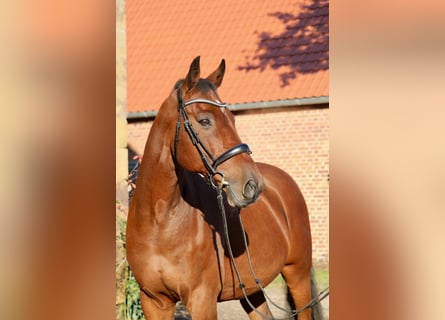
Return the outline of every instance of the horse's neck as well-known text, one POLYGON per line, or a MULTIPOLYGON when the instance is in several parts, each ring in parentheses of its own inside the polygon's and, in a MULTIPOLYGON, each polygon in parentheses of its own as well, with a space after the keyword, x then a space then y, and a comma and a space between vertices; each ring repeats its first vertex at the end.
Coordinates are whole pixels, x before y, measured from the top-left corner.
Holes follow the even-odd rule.
POLYGON ((180 199, 180 191, 174 163, 171 153, 169 145, 164 142, 162 131, 157 128, 154 123, 148 140, 139 174, 136 192, 137 201, 140 206, 149 209, 140 214, 160 215, 172 213, 180 199))

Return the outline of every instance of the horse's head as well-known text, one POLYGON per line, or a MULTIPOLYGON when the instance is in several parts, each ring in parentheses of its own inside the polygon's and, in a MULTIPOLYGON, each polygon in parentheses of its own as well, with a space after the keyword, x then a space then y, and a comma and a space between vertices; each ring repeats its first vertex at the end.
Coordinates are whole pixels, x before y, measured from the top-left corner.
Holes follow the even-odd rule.
POLYGON ((251 156, 248 145, 242 143, 235 128, 235 120, 233 115, 219 97, 216 90, 221 85, 225 70, 225 63, 223 59, 217 69, 205 79, 200 78, 200 72, 199 57, 195 57, 191 65, 189 71, 183 82, 178 86, 175 92, 178 105, 178 120, 174 138, 171 145, 172 151, 178 165, 186 170, 198 173, 206 177, 214 187, 226 189, 227 197, 230 204, 239 208, 244 207, 256 200, 264 188, 263 178, 251 156))

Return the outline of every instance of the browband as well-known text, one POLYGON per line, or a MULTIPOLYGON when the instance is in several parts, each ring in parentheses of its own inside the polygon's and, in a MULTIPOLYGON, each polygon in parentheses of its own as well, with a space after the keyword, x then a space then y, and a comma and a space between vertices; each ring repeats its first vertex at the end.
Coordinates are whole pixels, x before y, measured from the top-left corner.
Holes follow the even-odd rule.
POLYGON ((227 103, 220 103, 215 101, 199 98, 195 99, 194 99, 186 101, 183 102, 184 107, 194 103, 204 103, 208 104, 221 108, 225 108, 227 107, 227 103))

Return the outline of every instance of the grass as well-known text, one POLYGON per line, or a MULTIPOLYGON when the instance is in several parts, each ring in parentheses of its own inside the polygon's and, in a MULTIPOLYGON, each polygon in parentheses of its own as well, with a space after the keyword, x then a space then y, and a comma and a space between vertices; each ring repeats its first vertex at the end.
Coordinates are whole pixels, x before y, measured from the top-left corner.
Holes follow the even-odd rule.
MULTIPOLYGON (((329 270, 325 269, 317 269, 316 267, 315 272, 315 277, 318 289, 321 291, 329 286, 329 270)), ((268 287, 275 288, 280 288, 284 286, 285 286, 285 282, 283 278, 280 273, 277 277, 273 282, 268 285, 268 287)))
POLYGON ((315 269, 315 277, 318 289, 320 290, 324 290, 325 288, 329 287, 329 270, 327 269, 315 269))

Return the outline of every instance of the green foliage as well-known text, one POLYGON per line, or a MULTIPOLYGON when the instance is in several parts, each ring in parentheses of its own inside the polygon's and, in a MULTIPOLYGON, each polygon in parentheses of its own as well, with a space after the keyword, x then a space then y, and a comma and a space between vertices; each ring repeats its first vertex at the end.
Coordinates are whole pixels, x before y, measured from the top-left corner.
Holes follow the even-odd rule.
POLYGON ((143 313, 140 302, 140 289, 133 275, 130 270, 129 277, 127 283, 126 306, 126 320, 132 320, 145 319, 143 313))
POLYGON ((145 319, 143 313, 140 302, 140 289, 129 267, 125 257, 125 245, 126 215, 121 208, 117 205, 116 226, 116 241, 117 249, 116 264, 117 294, 120 298, 119 303, 116 307, 118 316, 120 320, 140 320, 145 319))

